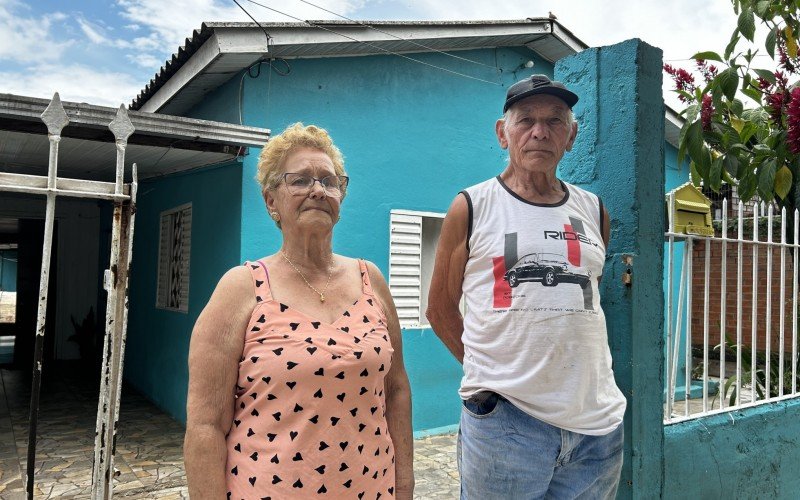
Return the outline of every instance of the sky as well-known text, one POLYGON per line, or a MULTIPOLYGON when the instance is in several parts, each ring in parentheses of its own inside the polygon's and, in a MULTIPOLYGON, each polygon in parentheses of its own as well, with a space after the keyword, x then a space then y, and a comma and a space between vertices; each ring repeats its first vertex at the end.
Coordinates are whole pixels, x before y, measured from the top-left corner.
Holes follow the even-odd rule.
MULTIPOLYGON (((130 103, 165 63, 204 21, 250 21, 247 15, 231 0, 0 0, 0 92, 48 98, 57 90, 63 100, 111 106, 130 103)), ((607 45, 637 37, 663 49, 665 62, 691 68, 691 55, 704 50, 723 51, 737 22, 730 0, 639 0, 633 1, 567 0, 257 0, 261 4, 283 11, 303 20, 340 19, 316 6, 356 20, 485 20, 545 17, 551 13, 578 38, 590 46, 607 45)), ((248 0, 238 1, 258 21, 296 21, 274 13, 248 0)), ((671 83, 665 80, 668 104, 678 103, 670 95, 671 83)))

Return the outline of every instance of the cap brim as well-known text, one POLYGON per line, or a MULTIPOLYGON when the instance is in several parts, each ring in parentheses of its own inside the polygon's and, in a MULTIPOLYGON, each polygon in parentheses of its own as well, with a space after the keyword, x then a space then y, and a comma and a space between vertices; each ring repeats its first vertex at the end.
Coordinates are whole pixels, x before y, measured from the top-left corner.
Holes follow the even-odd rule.
POLYGON ((503 110, 504 113, 515 103, 521 100, 534 95, 540 95, 544 94, 548 95, 552 95, 561 99, 571 108, 577 103, 579 99, 578 96, 569 90, 556 87, 545 87, 543 88, 535 88, 519 94, 511 98, 506 100, 503 110))

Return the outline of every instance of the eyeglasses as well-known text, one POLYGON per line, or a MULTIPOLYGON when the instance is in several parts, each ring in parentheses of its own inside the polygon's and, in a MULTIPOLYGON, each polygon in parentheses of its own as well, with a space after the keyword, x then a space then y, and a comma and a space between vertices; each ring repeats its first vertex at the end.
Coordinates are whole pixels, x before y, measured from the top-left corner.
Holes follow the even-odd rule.
POLYGON ((290 193, 296 195, 307 194, 312 190, 315 182, 319 182, 327 196, 341 196, 346 190, 349 180, 348 176, 340 175, 332 175, 321 178, 317 178, 305 174, 295 173, 284 173, 282 177, 290 193))

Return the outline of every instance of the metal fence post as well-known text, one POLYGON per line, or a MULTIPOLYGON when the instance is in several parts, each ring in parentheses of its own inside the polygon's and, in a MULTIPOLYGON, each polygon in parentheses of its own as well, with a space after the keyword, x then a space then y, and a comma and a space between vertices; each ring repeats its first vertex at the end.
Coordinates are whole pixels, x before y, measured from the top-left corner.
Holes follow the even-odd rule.
MULTIPOLYGON (((99 500, 110 499, 113 495, 114 459, 122 375, 122 371, 128 307, 128 274, 131 256, 136 184, 136 167, 134 166, 130 203, 126 203, 122 200, 117 200, 114 205, 110 264, 105 273, 104 287, 108 294, 105 335, 97 416, 92 488, 92 499, 99 500)), ((127 141, 134 129, 125 109, 122 105, 109 127, 115 138, 117 154, 115 194, 121 194, 123 188, 124 160, 127 141)))
POLYGON ((26 480, 26 491, 29 499, 33 499, 33 490, 35 463, 36 439, 36 433, 38 421, 44 339, 51 252, 54 220, 57 180, 58 147, 61 137, 61 131, 70 121, 56 92, 51 102, 42 114, 42 119, 48 130, 48 138, 50 143, 47 188, 47 199, 45 221, 45 229, 39 291, 39 301, 34 352, 33 374, 29 420, 29 429, 26 480))

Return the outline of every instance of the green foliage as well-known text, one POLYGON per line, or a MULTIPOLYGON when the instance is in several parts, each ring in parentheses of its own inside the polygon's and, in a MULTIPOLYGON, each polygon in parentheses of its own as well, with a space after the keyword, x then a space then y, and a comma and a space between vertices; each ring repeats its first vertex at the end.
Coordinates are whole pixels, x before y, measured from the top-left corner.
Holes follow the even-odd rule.
MULTIPOLYGON (((753 352, 750 346, 743 345, 740 347, 741 353, 741 387, 750 386, 755 378, 754 395, 757 399, 778 397, 791 392, 792 388, 792 358, 791 354, 785 354, 783 366, 781 366, 779 353, 774 352, 770 353, 769 386, 767 386, 766 368, 766 354, 762 351, 753 352), (780 393, 780 381, 783 377, 783 394, 780 393)), ((728 398, 728 404, 732 406, 736 403, 737 394, 736 385, 739 376, 735 373, 728 377, 721 392, 723 397, 728 398)), ((726 359, 736 359, 738 349, 729 335, 726 335, 725 345, 726 359)), ((796 379, 796 385, 800 388, 800 373, 796 379)), ((713 350, 718 351, 723 346, 717 345, 713 350)))
POLYGON ((792 0, 732 0, 733 11, 738 16, 737 25, 723 54, 703 50, 694 55, 701 78, 697 80, 691 72, 665 65, 676 84, 676 93, 687 106, 682 112, 685 119, 680 135, 678 162, 689 161, 692 180, 697 184, 701 183, 718 192, 723 183, 737 184, 740 197, 746 202, 756 194, 764 201, 774 201, 791 212, 800 204, 800 105, 791 103, 800 67, 797 36, 800 32, 800 2, 792 0), (777 72, 751 65, 764 52, 781 69, 777 72), (755 40, 757 23, 765 26, 765 40, 755 40))

